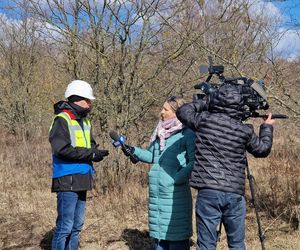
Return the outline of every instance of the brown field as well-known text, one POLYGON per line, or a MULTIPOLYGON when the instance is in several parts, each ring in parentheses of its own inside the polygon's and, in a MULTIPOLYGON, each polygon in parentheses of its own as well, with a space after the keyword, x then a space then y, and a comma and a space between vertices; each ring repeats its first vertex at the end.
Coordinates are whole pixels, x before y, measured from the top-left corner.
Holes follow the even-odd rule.
MULTIPOLYGON (((49 249, 56 218, 56 195, 50 192, 51 180, 51 156, 47 132, 53 118, 53 104, 62 98, 67 84, 72 80, 81 79, 91 83, 96 98, 91 115, 94 136, 100 146, 110 150, 110 156, 96 165, 95 189, 88 196, 86 219, 81 236, 80 249, 89 250, 152 250, 153 241, 148 237, 147 218, 147 174, 149 166, 141 164, 133 165, 118 151, 112 147, 108 134, 110 129, 124 133, 132 144, 147 144, 161 107, 168 95, 182 95, 190 99, 199 91, 194 89, 194 85, 209 80, 207 74, 199 73, 199 66, 208 63, 208 56, 212 56, 214 65, 224 65, 226 78, 243 76, 265 80, 271 112, 288 114, 291 119, 278 121, 275 125, 274 147, 270 156, 265 159, 249 158, 250 169, 255 177, 255 187, 259 212, 266 235, 266 249, 271 250, 300 250, 300 244, 300 155, 300 54, 292 45, 300 35, 300 21, 291 15, 300 5, 300 1, 295 1, 282 13, 261 6, 262 2, 288 2, 284 1, 213 1, 197 0, 109 1, 17 0, 0 2, 0 175, 0 249, 7 250, 22 249, 49 249), (282 41, 289 42, 281 49, 278 45, 282 41), (291 51, 293 58, 285 58, 287 51, 291 51)), ((249 186, 246 187, 247 208, 247 248, 253 250, 260 249, 254 209, 250 206, 249 186)), ((217 249, 227 249, 224 231, 217 249)), ((191 248, 195 250, 196 233, 194 229, 191 248)), ((210 83, 219 82, 217 73, 210 83)), ((264 113, 268 110, 258 110, 264 113)))
MULTIPOLYGON (((50 148, 47 141, 46 133, 42 136, 25 140, 23 136, 12 136, 6 133, 1 135, 0 174, 0 225, 1 229, 0 242, 0 249, 50 249, 51 236, 54 228, 56 215, 56 196, 50 192, 51 174, 50 148)), ((115 159, 124 159, 111 148, 111 156, 96 166, 96 182, 95 189, 89 193, 85 223, 81 238, 80 249, 90 250, 97 249, 119 249, 150 250, 153 243, 147 233, 147 189, 146 174, 149 167, 141 165, 128 165, 124 168, 115 168, 115 159)), ((293 250, 300 249, 299 212, 299 201, 296 197, 297 181, 299 182, 299 139, 296 132, 293 136, 283 130, 276 129, 274 147, 271 155, 267 159, 257 160, 250 157, 250 165, 256 181, 257 198, 263 227, 266 231, 266 249, 280 249, 293 250)), ((247 216, 247 247, 251 250, 260 249, 260 244, 257 234, 257 227, 254 210, 249 206, 247 216)), ((224 231, 217 249, 226 249, 226 237, 224 231)), ((195 249, 196 234, 194 230, 192 248, 195 249)), ((249 204, 251 203, 248 190, 246 197, 249 204)))

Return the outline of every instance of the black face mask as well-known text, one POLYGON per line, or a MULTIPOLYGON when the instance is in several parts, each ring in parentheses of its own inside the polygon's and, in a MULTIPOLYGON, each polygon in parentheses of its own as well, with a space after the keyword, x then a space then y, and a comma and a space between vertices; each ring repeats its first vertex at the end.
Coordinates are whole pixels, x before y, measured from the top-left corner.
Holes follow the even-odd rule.
POLYGON ((69 102, 69 104, 74 110, 81 118, 84 118, 90 113, 91 109, 89 108, 84 108, 72 102, 69 102))

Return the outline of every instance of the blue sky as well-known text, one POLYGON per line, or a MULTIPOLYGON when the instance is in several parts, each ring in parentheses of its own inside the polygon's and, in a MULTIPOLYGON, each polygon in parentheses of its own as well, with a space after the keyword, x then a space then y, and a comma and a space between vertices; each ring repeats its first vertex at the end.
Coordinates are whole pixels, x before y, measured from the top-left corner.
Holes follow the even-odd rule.
MULTIPOLYGON (((283 57, 291 59, 296 57, 300 55, 300 0, 252 0, 254 3, 263 2, 267 5, 266 11, 271 15, 280 16, 282 20, 281 28, 280 29, 284 34, 281 40, 277 45, 276 50, 283 57)), ((6 14, 5 8, 8 4, 12 4, 12 1, 8 0, 0 0, 0 12, 6 14)), ((18 19, 18 12, 16 11, 15 13, 9 12, 8 19, 18 19)), ((39 0, 42 2, 44 0, 39 0)))
POLYGON ((283 57, 287 58, 292 59, 300 55, 300 0, 274 0, 272 1, 264 1, 267 2, 271 2, 279 11, 282 18, 282 31, 287 30, 281 41, 279 43, 277 47, 278 51, 282 51, 283 57))
POLYGON ((283 1, 278 0, 280 1, 272 1, 272 2, 280 11, 285 18, 285 25, 292 27, 291 26, 296 23, 300 23, 300 1, 298 0, 287 0, 283 1))

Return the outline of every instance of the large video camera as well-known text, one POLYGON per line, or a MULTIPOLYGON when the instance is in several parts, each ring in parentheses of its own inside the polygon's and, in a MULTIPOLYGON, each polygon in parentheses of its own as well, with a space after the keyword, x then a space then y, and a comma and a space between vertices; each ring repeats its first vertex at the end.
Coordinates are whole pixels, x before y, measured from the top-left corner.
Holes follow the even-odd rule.
MULTIPOLYGON (((209 66, 205 65, 200 65, 200 73, 209 74, 206 80, 194 86, 195 89, 200 89, 204 94, 193 94, 193 100, 205 99, 218 89, 221 86, 229 84, 238 86, 239 89, 242 96, 243 103, 241 107, 241 111, 243 112, 243 120, 244 120, 250 117, 267 117, 267 115, 260 115, 256 110, 266 110, 270 107, 267 101, 267 94, 266 96, 264 81, 260 80, 256 81, 250 78, 245 77, 227 78, 223 75, 224 71, 224 65, 213 65, 212 57, 210 55, 208 58, 209 62, 209 66), (216 84, 210 83, 210 81, 213 75, 219 76, 220 83, 216 84)), ((289 117, 281 114, 273 114, 271 119, 279 118, 283 119, 289 117)))

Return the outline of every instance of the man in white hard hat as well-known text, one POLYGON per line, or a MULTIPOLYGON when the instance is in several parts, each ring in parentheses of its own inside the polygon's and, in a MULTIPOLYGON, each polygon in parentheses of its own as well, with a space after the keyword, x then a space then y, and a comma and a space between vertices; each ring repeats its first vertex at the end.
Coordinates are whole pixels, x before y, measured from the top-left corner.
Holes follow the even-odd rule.
POLYGON ((53 164, 52 185, 51 191, 57 193, 57 212, 56 227, 52 241, 52 249, 78 249, 79 237, 84 222, 87 190, 92 190, 92 181, 94 173, 92 162, 99 162, 109 154, 108 150, 102 150, 98 149, 91 133, 91 124, 87 116, 92 107, 91 101, 95 99, 92 88, 87 82, 79 80, 73 80, 67 87, 65 93, 66 101, 60 101, 54 105, 54 109, 55 117, 49 132, 49 140, 51 144, 53 164))

